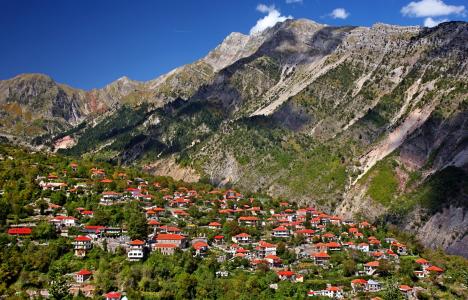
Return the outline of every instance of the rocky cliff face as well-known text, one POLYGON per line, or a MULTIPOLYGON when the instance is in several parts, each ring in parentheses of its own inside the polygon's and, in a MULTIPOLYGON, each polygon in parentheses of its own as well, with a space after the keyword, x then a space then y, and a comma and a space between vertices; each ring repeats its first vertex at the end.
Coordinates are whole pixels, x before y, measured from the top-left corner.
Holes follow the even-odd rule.
POLYGON ((466 241, 462 232, 450 239, 443 234, 465 223, 466 191, 462 188, 467 169, 468 51, 468 23, 448 22, 431 29, 377 24, 371 27, 330 27, 307 20, 288 20, 255 35, 232 34, 205 57, 147 82, 137 82, 122 78, 102 89, 85 92, 58 85, 48 78, 25 80, 26 75, 0 82, 0 112, 7 117, 2 124, 2 133, 9 136, 43 136, 40 142, 49 143, 59 139, 68 149, 60 151, 77 155, 88 154, 100 159, 145 165, 158 174, 170 174, 194 179, 203 178, 221 185, 231 185, 315 204, 331 212, 360 215, 373 219, 383 219, 417 233, 427 245, 444 247, 456 253, 466 241), (37 129, 37 119, 58 122, 53 128, 37 129), (444 199, 442 186, 451 186, 456 192, 444 199), (450 215, 456 215, 458 221, 444 226, 450 215), (420 221, 407 223, 415 215, 421 216, 420 221), (17 115, 34 114, 23 121, 17 115), (163 166, 169 163, 175 167, 168 169, 163 166), (32 123, 35 130, 25 130, 32 123), (433 231, 442 223, 440 231, 433 231))

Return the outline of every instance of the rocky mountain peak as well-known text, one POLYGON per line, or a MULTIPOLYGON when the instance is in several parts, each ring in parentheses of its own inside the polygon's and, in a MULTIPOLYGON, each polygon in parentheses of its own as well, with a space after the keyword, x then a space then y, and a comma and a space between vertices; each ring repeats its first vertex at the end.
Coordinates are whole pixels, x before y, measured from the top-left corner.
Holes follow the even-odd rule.
POLYGON ((255 51, 257 50, 261 43, 261 40, 252 37, 238 32, 233 32, 226 37, 214 50, 210 51, 206 57, 202 60, 204 61, 212 66, 215 71, 220 70, 233 63, 241 58, 251 55, 255 51))

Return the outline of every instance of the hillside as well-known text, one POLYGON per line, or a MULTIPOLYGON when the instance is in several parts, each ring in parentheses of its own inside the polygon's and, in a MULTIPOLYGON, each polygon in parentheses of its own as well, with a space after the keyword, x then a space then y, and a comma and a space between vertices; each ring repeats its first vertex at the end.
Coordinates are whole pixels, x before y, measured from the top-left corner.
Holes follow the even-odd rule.
POLYGON ((334 298, 353 299, 367 299, 374 296, 383 299, 466 299, 468 295, 466 284, 468 260, 422 247, 413 237, 388 224, 327 214, 312 206, 302 206, 282 199, 248 191, 218 188, 205 183, 190 183, 145 173, 138 169, 89 160, 81 160, 41 151, 33 152, 0 143, 0 295, 8 299, 48 298, 53 299, 135 299, 297 299, 334 294, 334 298))
POLYGON ((8 116, 2 124, 2 135, 25 142, 34 138, 34 144, 54 148, 61 147, 64 154, 80 156, 123 164, 145 166, 146 170, 160 175, 171 174, 180 178, 206 181, 223 186, 232 186, 284 197, 302 203, 312 203, 324 209, 394 222, 402 228, 416 232, 426 245, 466 255, 466 192, 463 188, 468 170, 467 140, 468 76, 468 23, 448 22, 431 29, 377 24, 371 27, 332 27, 305 20, 288 20, 260 33, 248 36, 234 32, 204 58, 148 82, 137 82, 122 78, 103 89, 86 92, 64 87, 44 79, 40 89, 34 89, 36 80, 26 81, 27 75, 0 82, 0 101, 2 114, 8 116), (439 196, 423 196, 445 183, 437 184, 447 174, 456 174, 453 193, 440 192, 439 196), (18 117, 34 109, 34 103, 48 103, 42 112, 35 110, 32 117, 18 117), (450 215, 457 215, 456 222, 445 223, 450 215))

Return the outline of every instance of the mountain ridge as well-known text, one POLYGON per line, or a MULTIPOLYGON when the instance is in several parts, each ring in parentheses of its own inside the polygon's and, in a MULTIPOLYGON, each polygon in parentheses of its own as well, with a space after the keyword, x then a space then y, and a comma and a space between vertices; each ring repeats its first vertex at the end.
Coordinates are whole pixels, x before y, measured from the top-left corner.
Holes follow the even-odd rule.
MULTIPOLYGON (((0 111, 9 121, 0 127, 1 132, 24 142, 34 139, 35 144, 72 155, 83 155, 117 163, 138 164, 155 173, 168 172, 161 164, 171 165, 178 171, 173 173, 222 185, 231 185, 303 202, 311 202, 329 211, 348 212, 376 219, 385 218, 405 229, 404 217, 396 221, 392 216, 398 209, 399 200, 408 205, 402 216, 418 213, 422 221, 411 230, 429 240, 432 247, 440 246, 457 252, 464 235, 457 226, 447 227, 461 233, 453 238, 441 239, 439 233, 426 229, 425 224, 436 226, 445 218, 439 214, 460 208, 465 212, 462 199, 468 199, 463 188, 450 199, 429 199, 424 190, 432 188, 446 168, 453 167, 463 179, 468 171, 467 143, 468 53, 468 24, 464 22, 446 22, 434 28, 409 27, 381 24, 365 27, 348 26, 333 27, 301 19, 281 22, 257 35, 230 34, 214 49, 194 63, 182 66, 152 80, 141 82, 122 77, 101 89, 79 91, 46 81, 41 81, 32 88, 22 89, 0 80, 0 111), (40 100, 55 108, 41 113, 44 117, 19 118, 17 104, 23 99, 30 99, 32 104, 24 107, 30 114, 40 100)), ((456 179, 451 185, 458 187, 456 179)))

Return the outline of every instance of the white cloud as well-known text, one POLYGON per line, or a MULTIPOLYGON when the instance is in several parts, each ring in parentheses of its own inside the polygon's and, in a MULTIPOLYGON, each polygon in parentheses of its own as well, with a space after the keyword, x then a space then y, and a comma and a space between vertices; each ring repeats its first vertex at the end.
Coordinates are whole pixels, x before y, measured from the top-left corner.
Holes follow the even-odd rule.
POLYGON ((288 4, 299 3, 303 3, 303 0, 286 0, 287 5, 288 4))
POLYGON ((412 1, 407 5, 401 8, 401 12, 404 16, 415 17, 430 17, 445 16, 453 14, 457 14, 461 15, 466 13, 465 8, 463 5, 458 6, 445 4, 442 0, 422 0, 418 1, 412 1))
POLYGON ((335 8, 330 14, 331 17, 335 19, 346 19, 349 15, 349 13, 343 8, 335 8))
POLYGON ((257 21, 256 25, 251 28, 250 30, 250 34, 253 34, 258 33, 262 31, 275 25, 276 23, 285 21, 285 20, 294 18, 291 16, 282 16, 279 10, 276 9, 274 5, 268 6, 264 4, 259 4, 256 9, 260 12, 266 14, 268 14, 267 15, 257 21))
POLYGON ((449 20, 447 19, 434 19, 430 17, 429 17, 424 20, 424 26, 427 27, 434 27, 443 22, 445 22, 449 20))
POLYGON ((258 4, 256 8, 256 10, 262 13, 270 13, 270 12, 275 10, 275 6, 274 5, 268 6, 264 4, 258 4))

